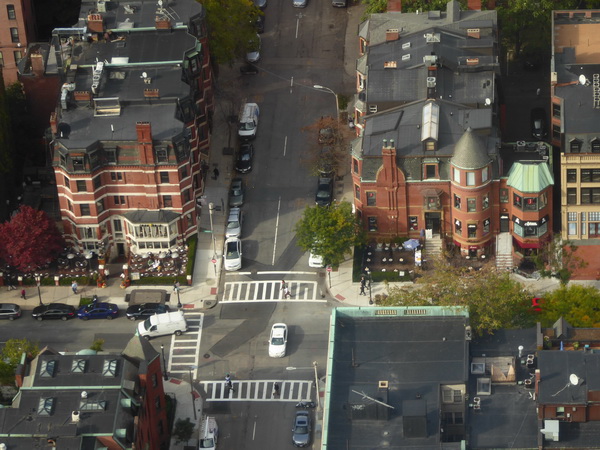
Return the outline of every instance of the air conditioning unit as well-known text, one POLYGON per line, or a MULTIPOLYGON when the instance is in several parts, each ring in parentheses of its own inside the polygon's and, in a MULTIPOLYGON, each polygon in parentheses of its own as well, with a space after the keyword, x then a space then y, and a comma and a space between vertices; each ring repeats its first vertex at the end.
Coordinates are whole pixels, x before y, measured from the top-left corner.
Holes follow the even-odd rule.
POLYGON ((106 0, 97 0, 97 11, 100 12, 106 12, 106 0))

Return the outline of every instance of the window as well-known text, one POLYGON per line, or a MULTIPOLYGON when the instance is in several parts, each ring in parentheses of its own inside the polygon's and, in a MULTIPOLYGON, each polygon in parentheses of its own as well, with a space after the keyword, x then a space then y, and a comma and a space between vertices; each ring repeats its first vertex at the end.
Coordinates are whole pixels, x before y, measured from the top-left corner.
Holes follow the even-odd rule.
POLYGON ((360 173, 359 172, 359 166, 358 161, 357 159, 353 159, 353 172, 356 174, 360 173))
POLYGON ((418 217, 416 216, 409 216, 409 222, 410 230, 413 231, 418 230, 418 217))
POLYGON ((378 230, 377 217, 368 217, 368 231, 373 232, 378 230))
POLYGON ((19 37, 18 28, 10 28, 11 40, 14 43, 18 43, 19 41, 19 37))
POLYGON ((473 172, 467 172, 467 186, 474 186, 475 184, 475 173, 473 172))
POLYGON ((582 144, 582 141, 578 139, 575 139, 570 142, 570 152, 573 153, 580 153, 582 144))
POLYGON ((460 236, 462 235, 462 225, 461 221, 457 220, 455 220, 455 233, 460 236))
POLYGON ((15 64, 19 64, 19 63, 23 57, 23 55, 22 51, 15 51, 13 52, 14 56, 15 64))
POLYGON ((581 172, 581 181, 582 183, 587 182, 600 182, 600 169, 582 169, 581 172))
POLYGON ((455 208, 460 210, 461 208, 461 197, 455 194, 454 195, 454 206, 455 208))
POLYGON ((437 176, 437 169, 436 165, 425 165, 425 179, 434 178, 437 176))
POLYGON ((453 176, 454 182, 459 183, 460 183, 460 171, 458 169, 454 168, 453 171, 453 176))
POLYGON ((562 105, 553 103, 552 106, 552 113, 553 117, 560 118, 561 116, 561 106, 562 105))
POLYGON ((125 202, 125 196, 121 195, 115 195, 114 197, 114 201, 115 205, 123 204, 124 206, 125 202))
POLYGON ((561 136, 561 129, 560 125, 557 125, 553 124, 552 127, 552 135, 553 139, 559 140, 561 136))
POLYGON ((537 200, 539 200, 535 197, 526 197, 525 199, 524 206, 524 210, 527 211, 537 211, 538 209, 537 200))
POLYGON ((591 141, 591 147, 592 153, 600 153, 600 139, 596 138, 591 141))
POLYGON ((486 210, 489 206, 489 195, 487 192, 482 198, 482 209, 486 210))
POLYGON ((477 225, 475 224, 470 224, 467 226, 468 230, 468 238, 476 238, 477 236, 477 225))
POLYGON ((167 172, 160 172, 160 183, 169 183, 169 173, 167 172))
POLYGON ((470 212, 474 212, 477 210, 476 207, 476 198, 468 198, 467 201, 467 211, 470 212))
MULTIPOLYGON (((153 373, 152 376, 152 385, 153 387, 157 387, 158 385, 158 378, 156 373, 153 373)), ((160 422, 161 424, 163 423, 161 422, 160 422)))
POLYGON ((508 189, 504 188, 503 188, 501 189, 500 190, 500 202, 503 203, 508 203, 509 199, 509 194, 508 189))
POLYGON ((600 188, 581 188, 581 204, 600 204, 600 188))
POLYGON ((77 180, 76 183, 78 192, 87 192, 86 180, 77 180))
POLYGON ((95 190, 101 187, 101 176, 99 175, 92 179, 93 185, 93 186, 95 190))
POLYGON ((76 171, 81 171, 85 170, 84 157, 82 156, 78 156, 76 157, 72 157, 73 169, 76 171))
POLYGON ((577 235, 577 223, 575 222, 569 222, 568 225, 568 235, 570 236, 577 235))
POLYGON ((536 237, 537 235, 537 225, 531 226, 525 225, 524 228, 524 233, 525 237, 536 237))
POLYGON ((490 232, 490 224, 491 222, 489 218, 488 218, 483 221, 483 233, 484 235, 490 232))
POLYGON ((64 176, 64 184, 66 188, 70 189, 70 181, 68 177, 64 176))
POLYGON ((155 407, 158 411, 159 409, 160 411, 161 405, 160 397, 158 395, 155 399, 155 407))
POLYGON ((366 192, 367 200, 367 206, 376 206, 376 192, 372 191, 368 191, 366 192))
POLYGON ((442 395, 443 403, 462 403, 463 401, 463 396, 461 390, 457 390, 446 387, 442 389, 442 395))
POLYGON ((564 417, 565 409, 564 407, 556 407, 556 417, 564 417))
POLYGON ((488 167, 484 167, 482 170, 481 175, 482 173, 482 182, 486 182, 488 180, 489 176, 489 169, 488 167))
POLYGON ((432 140, 428 140, 430 141, 425 142, 425 150, 432 151, 436 150, 436 142, 432 140))
POLYGON ((164 207, 171 207, 173 206, 172 201, 172 196, 170 195, 164 195, 163 198, 163 203, 164 207))
POLYGON ((521 209, 522 207, 523 198, 519 195, 515 193, 514 195, 513 193, 513 205, 521 209))
POLYGON ((80 215, 83 216, 89 216, 90 214, 90 205, 88 204, 80 204, 80 215))
POLYGON ((69 211, 74 212, 73 207, 73 205, 71 201, 69 200, 67 200, 67 203, 69 211))
POLYGON ((116 149, 105 149, 104 152, 105 158, 107 163, 110 164, 116 164, 117 160, 117 153, 116 149))
POLYGON ((188 175, 188 171, 187 167, 184 166, 181 170, 181 179, 183 179, 187 177, 188 175))
POLYGON ((444 423, 447 425, 462 425, 463 423, 463 416, 462 412, 444 412, 444 423))
POLYGON ((546 207, 547 203, 547 195, 545 192, 541 194, 538 201, 539 207, 540 210, 546 207))
POLYGON ((355 185, 355 198, 360 200, 360 187, 359 185, 355 185))
POLYGON ((183 193, 183 197, 184 203, 186 203, 190 201, 190 189, 186 189, 183 193))
POLYGON ((577 203, 577 189, 575 188, 567 188, 567 204, 570 205, 576 205, 577 203))
POLYGON ((157 162, 161 163, 165 163, 168 162, 168 153, 166 149, 157 149, 156 152, 157 162))
POLYGON ((104 211, 105 210, 104 203, 104 199, 101 199, 96 202, 97 210, 97 212, 98 214, 104 211))
POLYGON ((16 14, 14 5, 9 4, 8 6, 7 4, 7 13, 8 19, 12 20, 16 20, 16 14))
POLYGON ((577 182, 577 170, 575 169, 567 169, 566 174, 566 176, 567 182, 571 183, 572 182, 577 182))
POLYGON ((111 172, 111 180, 114 181, 121 181, 123 180, 123 176, 122 172, 111 172))

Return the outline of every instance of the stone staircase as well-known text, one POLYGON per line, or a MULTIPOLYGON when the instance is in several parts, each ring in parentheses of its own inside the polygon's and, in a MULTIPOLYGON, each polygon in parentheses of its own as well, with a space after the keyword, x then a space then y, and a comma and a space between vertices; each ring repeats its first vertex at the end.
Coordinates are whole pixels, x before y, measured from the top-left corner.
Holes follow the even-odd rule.
POLYGON ((432 236, 434 237, 425 239, 424 247, 423 251, 425 259, 432 259, 440 257, 442 250, 443 240, 438 236, 432 236))
POLYGON ((499 270, 508 270, 512 268, 514 264, 512 254, 512 237, 510 233, 505 232, 497 235, 496 240, 496 268, 499 270))

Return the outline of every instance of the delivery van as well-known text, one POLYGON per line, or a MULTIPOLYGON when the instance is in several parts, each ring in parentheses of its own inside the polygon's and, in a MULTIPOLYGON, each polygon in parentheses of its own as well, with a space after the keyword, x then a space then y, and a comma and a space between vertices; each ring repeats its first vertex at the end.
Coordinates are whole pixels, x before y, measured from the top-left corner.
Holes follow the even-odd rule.
POLYGON ((255 103, 245 103, 242 107, 240 112, 239 121, 239 126, 238 133, 239 137, 245 140, 253 139, 256 135, 259 118, 259 106, 255 103))
POLYGON ((142 336, 147 339, 154 337, 171 334, 180 335, 187 330, 187 323, 182 311, 175 311, 151 316, 142 322, 138 324, 137 335, 142 336))
POLYGON ((217 448, 218 432, 218 428, 216 420, 214 417, 205 416, 202 420, 200 427, 199 445, 199 449, 207 449, 214 450, 217 448))

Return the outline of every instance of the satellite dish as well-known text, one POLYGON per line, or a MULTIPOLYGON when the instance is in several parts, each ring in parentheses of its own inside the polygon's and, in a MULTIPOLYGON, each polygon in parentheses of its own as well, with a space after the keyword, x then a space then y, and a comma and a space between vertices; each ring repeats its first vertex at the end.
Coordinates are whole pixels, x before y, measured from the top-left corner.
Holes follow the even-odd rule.
POLYGON ((158 6, 161 7, 163 6, 163 2, 162 0, 158 0, 158 6))
POLYGON ((579 82, 581 85, 585 85, 587 81, 587 79, 585 75, 581 74, 579 77, 579 82))
POLYGON ((575 374, 571 374, 569 377, 570 384, 576 386, 578 385, 580 380, 578 376, 575 374))
POLYGON ((486 98, 485 101, 485 105, 487 106, 491 105, 491 100, 490 98, 486 98))
POLYGON ((145 72, 142 73, 142 78, 147 78, 147 73, 145 72))

